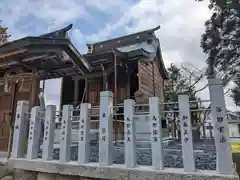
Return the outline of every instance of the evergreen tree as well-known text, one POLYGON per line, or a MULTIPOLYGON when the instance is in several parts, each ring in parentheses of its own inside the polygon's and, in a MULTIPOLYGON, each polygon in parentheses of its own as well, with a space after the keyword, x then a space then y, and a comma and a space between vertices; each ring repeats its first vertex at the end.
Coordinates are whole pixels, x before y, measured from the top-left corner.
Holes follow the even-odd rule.
POLYGON ((187 83, 187 79, 181 74, 180 70, 181 69, 176 66, 172 64, 171 65, 168 69, 167 69, 169 77, 169 78, 166 84, 165 85, 165 100, 170 102, 174 101, 174 102, 178 100, 178 94, 182 93, 187 91, 188 84, 187 83))
POLYGON ((240 106, 240 76, 237 76, 234 81, 235 85, 233 89, 232 88, 232 92, 231 96, 235 103, 235 105, 240 106))
MULTIPOLYGON (((217 75, 222 78, 224 87, 231 81, 235 82, 235 86, 232 91, 232 96, 236 104, 239 105, 240 99, 238 99, 240 96, 238 89, 240 88, 240 78, 238 78, 240 71, 240 10, 240 6, 239 1, 233 0, 210 0, 209 8, 213 9, 213 13, 211 17, 205 24, 206 29, 204 34, 202 35, 201 46, 203 50, 208 56, 207 60, 208 68, 207 74, 209 78, 213 78, 217 75)), ((199 0, 197 1, 203 1, 199 0)))

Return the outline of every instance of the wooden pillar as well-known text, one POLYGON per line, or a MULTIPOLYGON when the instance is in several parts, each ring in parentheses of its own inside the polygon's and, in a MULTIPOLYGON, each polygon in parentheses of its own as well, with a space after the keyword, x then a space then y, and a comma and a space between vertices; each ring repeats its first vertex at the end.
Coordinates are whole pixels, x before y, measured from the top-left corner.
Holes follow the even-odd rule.
POLYGON ((29 110, 31 110, 31 108, 37 105, 38 99, 39 90, 40 84, 40 80, 38 78, 34 78, 30 83, 29 96, 29 101, 30 103, 29 110))
POLYGON ((156 93, 155 82, 155 64, 153 60, 152 65, 152 76, 153 80, 152 78, 153 84, 153 94, 155 97, 156 93))
POLYGON ((89 90, 89 86, 88 79, 85 79, 85 87, 86 89, 84 93, 86 93, 82 95, 84 95, 84 100, 83 98, 84 102, 88 102, 88 98, 89 94, 88 96, 89 92, 88 94, 89 90))
POLYGON ((102 82, 103 90, 103 91, 107 91, 108 89, 108 73, 107 73, 105 68, 103 64, 101 64, 102 71, 103 75, 102 73, 103 79, 103 84, 102 82))
POLYGON ((106 73, 104 69, 103 74, 103 90, 107 91, 108 89, 108 78, 107 71, 106 73))
POLYGON ((127 83, 125 89, 126 87, 126 98, 124 99, 131 99, 130 94, 130 83, 131 73, 127 72, 126 71, 127 75, 127 83))
POLYGON ((114 55, 114 97, 115 101, 114 99, 114 105, 117 105, 117 87, 118 89, 117 84, 117 60, 115 52, 114 55))
MULTIPOLYGON (((117 87, 118 89, 117 82, 117 62, 116 55, 114 52, 113 56, 114 54, 114 106, 116 106, 118 102, 118 101, 117 94, 118 96, 117 87)), ((118 130, 118 125, 119 125, 117 121, 118 119, 118 118, 116 115, 115 117, 114 129, 115 135, 115 144, 117 144, 118 130)))
POLYGON ((74 106, 75 108, 78 104, 79 96, 79 80, 78 79, 74 79, 74 106))
POLYGON ((8 141, 8 154, 7 158, 9 158, 11 154, 13 139, 14 125, 15 121, 14 117, 15 119, 15 115, 17 104, 15 107, 16 97, 16 96, 18 85, 17 83, 14 83, 12 88, 11 91, 12 95, 11 104, 10 110, 11 108, 11 112, 9 112, 10 122, 10 127, 8 141))

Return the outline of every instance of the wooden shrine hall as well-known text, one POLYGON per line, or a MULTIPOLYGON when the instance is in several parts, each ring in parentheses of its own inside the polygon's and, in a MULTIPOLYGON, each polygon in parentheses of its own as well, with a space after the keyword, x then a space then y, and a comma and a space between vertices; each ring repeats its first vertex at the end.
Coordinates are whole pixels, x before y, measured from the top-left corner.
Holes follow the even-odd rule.
POLYGON ((100 91, 105 90, 109 90, 113 92, 114 96, 114 104, 122 103, 125 98, 135 98, 145 96, 158 96, 164 99, 164 80, 167 79, 167 73, 163 62, 159 40, 156 37, 154 32, 160 28, 160 27, 117 38, 104 41, 92 44, 88 44, 88 52, 82 56, 71 42, 68 36, 68 31, 72 28, 72 24, 62 29, 50 33, 35 37, 27 37, 0 45, 0 151, 6 151, 8 148, 10 132, 14 119, 16 104, 17 100, 28 100, 30 103, 30 108, 38 104, 38 97, 40 80, 59 78, 63 78, 62 82, 61 97, 61 106, 64 104, 72 104, 76 107, 82 102, 88 102, 94 105, 99 105, 100 91))

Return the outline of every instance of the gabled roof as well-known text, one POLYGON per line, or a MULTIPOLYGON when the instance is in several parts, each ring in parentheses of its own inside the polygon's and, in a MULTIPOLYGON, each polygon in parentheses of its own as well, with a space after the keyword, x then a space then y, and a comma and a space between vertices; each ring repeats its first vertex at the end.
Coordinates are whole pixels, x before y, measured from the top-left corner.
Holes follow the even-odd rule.
POLYGON ((95 43, 91 44, 88 44, 88 46, 92 46, 93 48, 93 53, 97 53, 109 50, 115 49, 115 48, 129 45, 144 42, 142 41, 147 41, 147 40, 152 38, 156 36, 155 35, 154 32, 159 29, 160 29, 160 26, 156 26, 158 27, 151 29, 135 33, 124 36, 119 37, 95 43))
POLYGON ((72 25, 70 25, 65 28, 37 37, 27 37, 10 42, 0 46, 0 72, 4 72, 10 69, 18 67, 22 67, 27 71, 35 71, 42 72, 42 76, 48 78, 55 78, 73 74, 77 74, 82 75, 85 73, 92 71, 92 67, 87 61, 78 51, 67 37, 67 30, 71 29, 72 25))
POLYGON ((142 56, 147 58, 142 58, 150 62, 157 56, 160 63, 159 68, 160 72, 164 78, 167 78, 167 73, 162 58, 160 44, 154 33, 160 26, 152 29, 104 41, 92 44, 93 48, 93 53, 88 53, 84 55, 81 55, 68 38, 67 33, 72 27, 72 23, 70 25, 62 29, 36 37, 27 37, 10 42, 0 46, 0 73, 16 67, 23 67, 28 70, 45 72, 41 76, 48 78, 56 78, 74 74, 82 75, 85 73, 91 72, 94 66, 92 61, 99 61, 99 57, 108 54, 110 55, 114 52, 118 57, 128 59, 130 58, 135 59, 142 56))
POLYGON ((54 31, 46 34, 44 34, 38 37, 47 38, 67 38, 67 33, 71 28, 72 30, 73 24, 71 24, 66 27, 59 30, 54 31))
POLYGON ((154 32, 159 29, 160 29, 160 25, 158 27, 144 31, 124 36, 104 41, 91 44, 88 44, 88 48, 92 47, 92 53, 88 53, 85 55, 86 59, 92 59, 89 57, 93 56, 97 57, 98 56, 103 56, 104 53, 111 53, 114 51, 118 57, 129 59, 136 57, 145 57, 143 58, 145 62, 150 62, 154 60, 157 55, 159 62, 159 69, 162 76, 167 80, 168 76, 162 57, 160 45, 159 41, 156 37, 154 32))

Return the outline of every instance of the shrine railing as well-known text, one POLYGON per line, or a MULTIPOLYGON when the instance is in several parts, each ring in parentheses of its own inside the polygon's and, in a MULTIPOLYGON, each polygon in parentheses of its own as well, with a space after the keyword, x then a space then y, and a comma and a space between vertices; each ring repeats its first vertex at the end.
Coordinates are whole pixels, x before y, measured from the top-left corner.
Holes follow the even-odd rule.
MULTIPOLYGON (((109 166, 113 164, 113 154, 115 151, 113 148, 113 117, 116 113, 115 108, 123 108, 124 124, 124 150, 125 168, 137 168, 136 151, 136 103, 131 99, 125 99, 124 104, 117 107, 113 107, 113 96, 112 92, 106 91, 100 92, 100 107, 92 107, 87 103, 81 103, 80 112, 77 125, 79 129, 78 140, 78 156, 77 163, 82 165, 89 164, 90 140, 90 124, 91 112, 97 109, 100 113, 95 115, 99 116, 99 134, 98 147, 99 159, 98 166, 109 166)), ((19 101, 17 105, 13 143, 11 157, 13 159, 22 159, 42 161, 50 161, 54 162, 53 154, 54 136, 56 112, 56 106, 50 105, 47 106, 44 118, 44 132, 41 136, 41 111, 40 107, 33 107, 31 113, 30 122, 28 131, 28 118, 25 117, 28 112, 28 102, 24 101, 19 101), (39 144, 42 138, 42 155, 39 160, 39 144), (25 137, 28 135, 27 151, 24 145, 25 137)), ((215 79, 209 79, 209 86, 211 105, 211 114, 214 124, 213 129, 215 137, 216 155, 216 169, 218 174, 234 174, 234 172, 230 142, 228 124, 226 120, 226 110, 223 89, 220 81, 215 79)), ((166 110, 161 107, 163 104, 158 97, 150 97, 148 107, 149 111, 140 113, 148 116, 149 122, 150 141, 152 161, 152 169, 160 170, 164 170, 164 153, 161 116, 166 110)), ((195 172, 196 170, 192 131, 190 103, 188 95, 182 94, 178 96, 177 108, 176 112, 178 113, 181 132, 181 141, 183 166, 184 172, 195 172)), ((73 124, 72 119, 74 110, 72 105, 63 105, 61 121, 59 162, 68 164, 71 160, 71 132, 73 124)))

